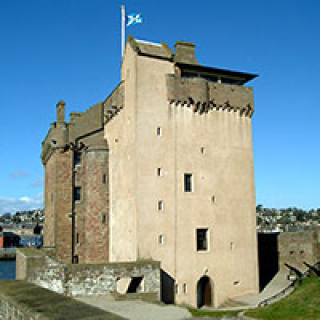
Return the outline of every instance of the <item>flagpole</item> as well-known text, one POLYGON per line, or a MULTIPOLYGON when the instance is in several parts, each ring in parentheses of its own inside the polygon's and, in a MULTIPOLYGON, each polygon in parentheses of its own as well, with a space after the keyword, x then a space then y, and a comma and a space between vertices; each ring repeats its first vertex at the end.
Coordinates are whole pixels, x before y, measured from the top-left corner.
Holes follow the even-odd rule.
POLYGON ((121 7, 121 38, 122 36, 121 43, 121 52, 123 58, 125 43, 125 8, 123 4, 121 7))

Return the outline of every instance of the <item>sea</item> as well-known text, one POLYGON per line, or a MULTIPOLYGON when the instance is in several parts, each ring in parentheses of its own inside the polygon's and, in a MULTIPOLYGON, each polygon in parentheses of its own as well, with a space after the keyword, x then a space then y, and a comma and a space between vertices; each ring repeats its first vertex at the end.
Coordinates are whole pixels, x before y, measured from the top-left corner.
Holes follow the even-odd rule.
POLYGON ((4 260, 0 260, 0 280, 11 280, 15 279, 16 265, 16 261, 14 260, 10 260, 8 261, 4 260))

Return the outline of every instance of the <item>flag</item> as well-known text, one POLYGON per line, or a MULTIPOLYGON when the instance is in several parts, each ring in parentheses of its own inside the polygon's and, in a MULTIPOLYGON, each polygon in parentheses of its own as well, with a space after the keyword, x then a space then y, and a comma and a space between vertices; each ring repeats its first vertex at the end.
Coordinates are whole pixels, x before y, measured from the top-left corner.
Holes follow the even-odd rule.
POLYGON ((140 23, 142 23, 142 19, 141 14, 136 14, 132 13, 134 14, 128 14, 127 17, 127 22, 126 26, 128 27, 128 26, 140 23))

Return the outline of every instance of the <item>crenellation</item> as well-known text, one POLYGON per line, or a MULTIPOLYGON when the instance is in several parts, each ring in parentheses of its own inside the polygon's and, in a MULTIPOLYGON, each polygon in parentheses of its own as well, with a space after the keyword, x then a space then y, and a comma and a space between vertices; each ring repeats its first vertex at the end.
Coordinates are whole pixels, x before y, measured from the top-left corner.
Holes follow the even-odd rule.
POLYGON ((240 115, 252 116, 254 110, 253 105, 253 93, 252 88, 235 85, 216 83, 200 78, 182 78, 175 75, 169 74, 166 79, 167 81, 167 98, 171 104, 193 106, 193 112, 199 112, 200 115, 214 109, 218 110, 221 109, 230 112, 231 110, 240 112, 240 115))

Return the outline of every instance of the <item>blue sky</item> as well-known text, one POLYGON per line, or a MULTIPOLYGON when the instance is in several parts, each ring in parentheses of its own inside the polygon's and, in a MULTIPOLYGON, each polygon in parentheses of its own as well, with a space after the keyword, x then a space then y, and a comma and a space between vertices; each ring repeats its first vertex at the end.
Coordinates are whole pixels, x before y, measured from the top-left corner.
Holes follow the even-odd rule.
POLYGON ((67 111, 83 111, 90 106, 105 99, 120 80, 120 5, 125 3, 127 12, 142 13, 143 24, 127 28, 127 33, 141 39, 159 42, 164 41, 172 48, 177 40, 193 41, 196 45, 196 56, 199 62, 205 65, 260 74, 250 84, 255 90, 255 113, 253 119, 253 137, 257 202, 267 207, 280 207, 295 206, 307 209, 320 207, 319 128, 320 109, 319 105, 320 39, 320 2, 315 0, 277 0, 260 1, 256 0, 170 1, 43 0, 0 0, 0 163, 0 213, 42 206, 43 190, 43 168, 40 160, 41 144, 51 123, 55 118, 55 103, 62 98, 67 104, 67 111))

